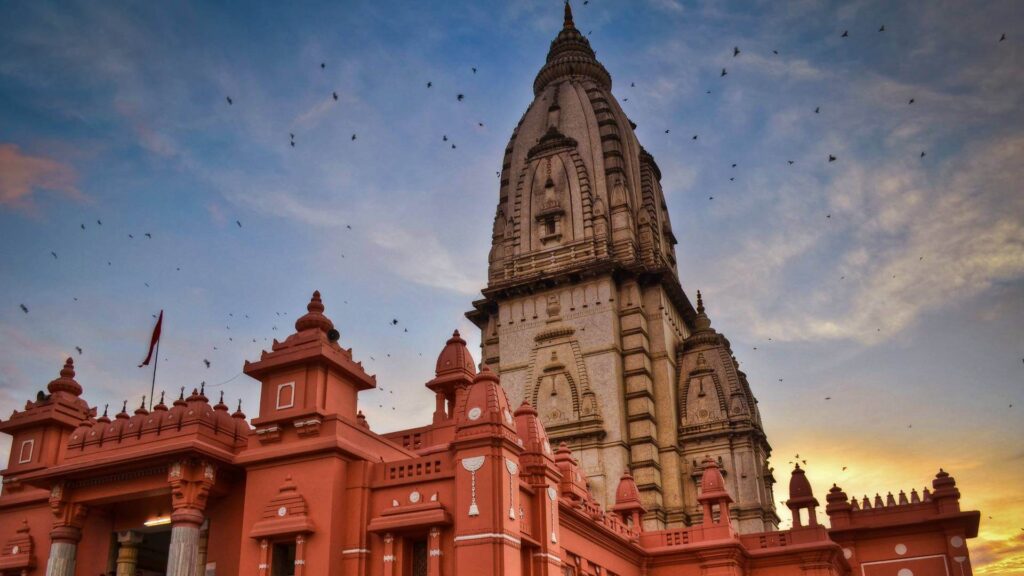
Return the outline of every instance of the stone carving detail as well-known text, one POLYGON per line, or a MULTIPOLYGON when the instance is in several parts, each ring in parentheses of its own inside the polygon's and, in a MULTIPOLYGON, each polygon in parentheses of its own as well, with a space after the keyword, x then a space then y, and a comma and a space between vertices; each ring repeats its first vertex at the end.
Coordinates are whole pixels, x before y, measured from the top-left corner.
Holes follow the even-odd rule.
POLYGON ((461 459, 462 467, 471 473, 471 503, 467 514, 472 517, 480 514, 476 499, 476 472, 481 469, 485 462, 485 456, 478 456, 461 459))

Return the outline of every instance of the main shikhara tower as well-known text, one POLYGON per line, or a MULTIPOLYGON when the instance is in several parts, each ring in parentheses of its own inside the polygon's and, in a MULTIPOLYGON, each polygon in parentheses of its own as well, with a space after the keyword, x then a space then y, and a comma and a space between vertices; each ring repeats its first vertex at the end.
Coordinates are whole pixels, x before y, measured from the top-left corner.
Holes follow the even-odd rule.
POLYGON ((646 512, 643 523, 650 529, 688 525, 701 522, 700 482, 708 455, 717 463, 736 502, 729 511, 740 532, 773 530, 777 525, 772 486, 775 481, 766 461, 770 451, 752 391, 725 338, 712 328, 698 293, 696 310, 680 284, 672 229, 656 162, 637 140, 633 125, 612 94, 612 78, 574 23, 567 3, 564 24, 534 82, 534 99, 514 131, 504 155, 484 296, 468 315, 482 331, 483 362, 497 371, 513 404, 526 400, 536 409, 553 442, 565 441, 579 459, 597 501, 613 506, 617 481, 626 469, 635 477, 646 512))

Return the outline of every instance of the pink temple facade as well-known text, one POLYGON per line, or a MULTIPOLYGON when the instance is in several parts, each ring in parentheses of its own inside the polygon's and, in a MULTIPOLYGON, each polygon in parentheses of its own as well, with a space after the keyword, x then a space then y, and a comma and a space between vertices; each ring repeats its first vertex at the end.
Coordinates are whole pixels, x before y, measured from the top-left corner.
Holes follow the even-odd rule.
POLYGON ((793 470, 787 504, 793 515, 793 529, 740 534, 729 512, 732 499, 715 458, 704 459, 700 481, 701 521, 682 528, 644 530, 641 494, 629 470, 624 470, 614 493, 615 505, 608 510, 595 500, 572 452, 564 445, 553 447, 533 406, 511 406, 497 375, 485 366, 479 371, 457 331, 439 354, 435 376, 425 384, 436 400, 430 425, 382 435, 374 432, 358 408, 358 394, 377 383, 343 346, 316 292, 292 334, 243 370, 260 384, 260 412, 254 420, 197 390, 130 413, 125 405, 113 418, 86 403, 70 359, 44 392, 0 423, 0 430, 14 438, 0 501, 0 575, 304 575, 445 576, 485 574, 583 576, 790 575, 940 576, 972 574, 966 539, 976 536, 980 513, 961 511, 955 480, 940 470, 926 491, 859 502, 833 486, 826 498, 830 528, 816 523, 817 501, 801 468, 793 470))

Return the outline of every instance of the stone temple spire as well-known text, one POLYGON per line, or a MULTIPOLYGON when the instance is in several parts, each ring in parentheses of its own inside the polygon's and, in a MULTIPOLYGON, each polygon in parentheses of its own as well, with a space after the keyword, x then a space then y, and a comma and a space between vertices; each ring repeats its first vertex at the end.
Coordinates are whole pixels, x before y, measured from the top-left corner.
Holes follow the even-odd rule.
POLYGON ((586 37, 575 27, 570 5, 566 1, 563 28, 552 42, 547 56, 546 63, 539 72, 534 83, 534 92, 537 96, 553 81, 567 76, 585 77, 593 80, 602 88, 609 91, 612 85, 611 76, 601 63, 597 61, 595 53, 586 37))

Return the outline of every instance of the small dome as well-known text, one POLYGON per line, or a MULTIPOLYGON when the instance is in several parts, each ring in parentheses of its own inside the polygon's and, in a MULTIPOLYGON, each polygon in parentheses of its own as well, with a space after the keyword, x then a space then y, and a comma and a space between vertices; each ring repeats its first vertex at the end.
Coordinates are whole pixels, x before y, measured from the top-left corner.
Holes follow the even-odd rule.
POLYGON ((715 460, 709 456, 702 462, 703 468, 701 483, 701 493, 698 499, 702 502, 710 500, 719 500, 724 498, 731 502, 732 500, 725 487, 724 483, 724 479, 715 460))
POLYGON ((471 376, 476 376, 476 371, 474 361, 466 345, 466 341, 462 339, 458 330, 455 330, 438 357, 436 365, 436 376, 441 376, 454 373, 463 372, 467 373, 471 376))
POLYGON ((812 489, 804 470, 797 464, 791 475, 789 490, 789 496, 791 500, 801 499, 802 498, 813 497, 812 489))
POLYGON ((551 44, 545 64, 538 73, 534 82, 534 93, 538 94, 551 82, 560 78, 571 76, 584 76, 593 80, 606 90, 610 90, 612 83, 610 75, 601 63, 597 61, 595 53, 586 37, 575 27, 570 5, 566 1, 563 27, 551 44))
POLYGON ((612 510, 619 512, 637 509, 642 513, 645 511, 640 499, 639 491, 634 479, 628 469, 625 469, 621 477, 616 492, 615 505, 612 510))
POLYGON ((504 389, 501 387, 498 375, 484 365, 465 394, 461 407, 457 412, 457 428, 460 434, 465 430, 468 435, 480 434, 479 428, 487 429, 486 433, 493 435, 506 435, 511 439, 518 440, 514 421, 504 389))
POLYGON ((77 397, 81 395, 83 390, 80 384, 74 378, 75 374, 73 360, 70 356, 66 361, 64 366, 60 372, 60 377, 52 381, 48 384, 47 389, 51 394, 59 392, 65 392, 77 397))
POLYGON ((515 412, 514 416, 517 432, 523 443, 523 447, 527 453, 541 454, 549 458, 554 457, 551 453, 550 444, 545 430, 538 416, 538 411, 525 400, 515 412))
POLYGON ((322 302, 320 292, 316 290, 312 296, 311 300, 307 306, 307 313, 296 320, 295 325, 295 329, 299 332, 311 329, 318 329, 326 333, 335 328, 333 322, 323 315, 325 308, 322 302))

